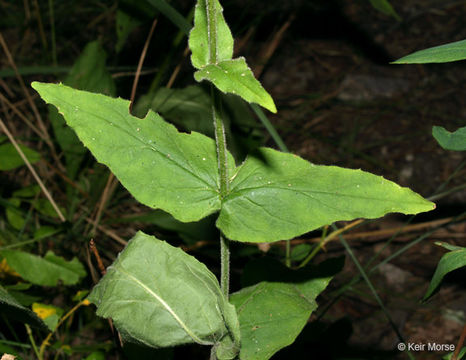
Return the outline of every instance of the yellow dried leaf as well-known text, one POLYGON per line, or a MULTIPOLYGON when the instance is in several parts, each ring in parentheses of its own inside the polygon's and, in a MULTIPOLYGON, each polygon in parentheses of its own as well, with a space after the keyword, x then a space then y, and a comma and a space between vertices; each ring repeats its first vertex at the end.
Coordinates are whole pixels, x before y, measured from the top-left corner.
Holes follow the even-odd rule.
POLYGON ((37 303, 33 303, 32 306, 32 310, 36 313, 38 317, 44 320, 45 319, 57 313, 57 309, 46 305, 37 303))
POLYGON ((5 258, 4 257, 0 263, 0 277, 1 279, 5 278, 9 276, 20 277, 20 275, 9 266, 5 258))

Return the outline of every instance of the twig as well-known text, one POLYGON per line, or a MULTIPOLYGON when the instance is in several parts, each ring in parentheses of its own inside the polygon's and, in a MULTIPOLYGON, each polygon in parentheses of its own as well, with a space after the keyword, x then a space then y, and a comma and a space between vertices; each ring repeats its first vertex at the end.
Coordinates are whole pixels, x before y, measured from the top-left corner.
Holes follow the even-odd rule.
POLYGON ((47 198, 50 202, 62 222, 65 222, 66 220, 64 216, 52 197, 48 191, 40 178, 21 149, 8 129, 0 117, 0 127, 5 133, 13 145, 20 156, 23 160, 42 190, 47 198))
POLYGON ((259 78, 263 71, 265 66, 271 57, 278 47, 282 39, 284 34, 291 24, 295 17, 293 13, 288 19, 274 35, 272 41, 268 42, 267 48, 266 48, 259 64, 255 67, 254 71, 255 77, 259 78))
POLYGON ((175 68, 169 79, 167 83, 166 88, 171 88, 181 68, 183 62, 189 53, 189 47, 186 47, 183 53, 183 57, 182 59, 175 68))
POLYGON ((141 54, 137 68, 136 72, 131 93, 130 104, 130 109, 129 107, 130 112, 131 112, 136 92, 136 90, 140 74, 142 67, 147 51, 149 44, 155 28, 157 24, 157 18, 155 18, 153 22, 147 38, 142 51, 141 54))
MULTIPOLYGON (((431 221, 423 223, 392 228, 372 231, 354 233, 345 235, 345 239, 351 240, 358 239, 364 239, 376 237, 385 237, 393 234, 398 232, 403 233, 420 230, 441 225, 450 222, 455 218, 452 217, 431 221)), ((321 241, 320 236, 315 238, 307 239, 299 238, 291 241, 294 244, 306 243, 308 242, 317 243, 321 241)))
POLYGON ((33 100, 18 70, 13 58, 3 37, 0 32, 0 43, 6 55, 8 60, 16 75, 17 79, 24 94, 33 112, 41 130, 43 135, 43 139, 49 147, 51 151, 52 156, 57 163, 57 165, 62 171, 66 171, 64 167, 61 163, 57 154, 55 148, 51 139, 48 133, 47 129, 33 100))
POLYGON ((364 220, 362 219, 358 219, 348 224, 344 227, 332 232, 332 233, 320 240, 319 243, 313 250, 305 259, 299 266, 299 268, 303 267, 316 255, 319 250, 323 248, 325 249, 326 244, 337 236, 350 229, 357 225, 361 224, 364 220))
POLYGON ((43 341, 41 344, 39 354, 39 359, 43 359, 44 352, 46 347, 49 343, 50 339, 52 336, 56 331, 77 309, 83 305, 87 305, 90 303, 87 299, 87 298, 82 300, 77 304, 62 317, 55 326, 53 331, 51 331, 43 341))
POLYGON ((94 255, 96 259, 97 263, 98 266, 102 276, 103 276, 106 274, 106 270, 99 253, 96 247, 96 245, 93 239, 91 239, 89 243, 89 247, 91 251, 94 255))
POLYGON ((102 214, 104 208, 109 198, 111 193, 113 192, 115 181, 115 177, 113 173, 110 173, 106 183, 105 187, 98 204, 98 208, 97 211, 91 232, 91 236, 95 236, 95 233, 100 221, 102 214))
POLYGON ((32 131, 42 139, 45 141, 46 140, 46 136, 33 124, 31 122, 23 113, 18 110, 17 106, 12 103, 5 97, 0 93, 0 101, 4 102, 13 112, 30 127, 32 131))
MULTIPOLYGON (((124 246, 126 246, 128 242, 120 237, 112 231, 107 229, 101 225, 97 225, 97 229, 98 229, 108 236, 124 246)), ((89 218, 85 218, 88 223, 93 224, 94 224, 94 220, 93 220, 89 218)))
POLYGON ((38 352, 37 346, 34 339, 32 335, 32 332, 30 326, 27 324, 25 324, 26 330, 30 341, 35 354, 40 360, 39 350, 38 352))
POLYGON ((457 345, 454 353, 452 357, 452 360, 457 360, 459 354, 463 346, 466 336, 466 323, 463 328, 463 330, 457 345))

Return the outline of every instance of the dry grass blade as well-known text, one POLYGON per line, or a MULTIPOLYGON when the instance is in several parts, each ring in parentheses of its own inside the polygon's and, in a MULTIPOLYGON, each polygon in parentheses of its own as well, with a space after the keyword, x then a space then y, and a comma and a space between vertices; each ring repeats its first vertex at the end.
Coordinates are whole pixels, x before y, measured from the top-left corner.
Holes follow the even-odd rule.
POLYGON ((23 152, 10 132, 4 123, 2 119, 0 119, 0 128, 4 131, 8 138, 15 148, 18 153, 21 157, 37 182, 47 198, 49 200, 61 221, 65 222, 66 220, 64 216, 49 192, 36 172, 23 152))
POLYGON ((263 71, 265 66, 274 53, 278 47, 282 39, 284 34, 289 27, 293 21, 295 16, 291 15, 288 19, 274 35, 272 41, 268 42, 268 44, 261 58, 260 64, 255 67, 254 71, 255 77, 259 78, 263 71))
MULTIPOLYGON (((128 242, 127 241, 123 239, 112 231, 107 229, 101 225, 97 225, 97 229, 105 234, 119 243, 124 246, 126 246, 128 242)), ((91 224, 94 225, 95 223, 95 221, 89 218, 86 218, 86 221, 91 224)))
POLYGON ((41 137, 46 143, 49 147, 52 155, 58 166, 62 171, 66 171, 64 167, 61 163, 49 134, 40 114, 18 70, 13 58, 5 41, 2 34, 0 32, 0 43, 7 57, 8 61, 13 69, 16 75, 17 79, 24 94, 32 110, 40 128, 42 136, 41 137))
POLYGON ((182 59, 175 68, 169 79, 167 83, 166 88, 171 88, 181 68, 183 62, 189 53, 189 47, 186 47, 183 53, 183 57, 182 59))
POLYGON ((6 104, 13 112, 15 114, 23 121, 27 124, 32 131, 41 138, 44 139, 45 137, 43 133, 33 124, 31 122, 18 108, 5 97, 0 93, 0 101, 6 104))
POLYGON ((135 76, 131 93, 130 104, 130 112, 131 112, 136 92, 138 81, 141 71, 142 67, 147 51, 148 47, 154 31, 157 24, 157 17, 153 22, 147 38, 142 51, 141 54, 137 68, 137 70, 135 76))

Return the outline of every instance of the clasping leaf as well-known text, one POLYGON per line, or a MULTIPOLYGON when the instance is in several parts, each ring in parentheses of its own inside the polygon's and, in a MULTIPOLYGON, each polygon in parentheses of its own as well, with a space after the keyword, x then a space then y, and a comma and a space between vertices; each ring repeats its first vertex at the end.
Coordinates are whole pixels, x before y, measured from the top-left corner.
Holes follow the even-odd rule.
POLYGON ((89 296, 89 300, 97 305, 97 315, 107 318, 111 317, 119 330, 128 338, 153 347, 166 347, 189 343, 197 343, 203 345, 216 345, 224 341, 224 337, 231 337, 234 343, 239 344, 239 327, 234 306, 228 303, 221 291, 216 277, 208 270, 206 266, 181 250, 151 236, 138 232, 130 241, 89 296))

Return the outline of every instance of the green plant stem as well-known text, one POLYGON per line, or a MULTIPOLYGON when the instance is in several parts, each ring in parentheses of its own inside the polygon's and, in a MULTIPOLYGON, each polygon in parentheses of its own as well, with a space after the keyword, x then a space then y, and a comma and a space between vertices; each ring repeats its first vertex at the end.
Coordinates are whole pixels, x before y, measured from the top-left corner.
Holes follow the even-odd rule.
POLYGON ((42 358, 37 348, 34 338, 33 338, 31 329, 29 325, 27 324, 25 324, 26 330, 30 341, 33 348, 34 352, 35 353, 39 360, 40 360, 44 359, 42 358))
MULTIPOLYGON (((212 110, 215 132, 215 137, 217 150, 218 166, 220 182, 219 186, 220 196, 222 201, 228 193, 228 189, 229 181, 228 177, 227 154, 227 149, 224 125, 221 116, 220 111, 221 101, 213 85, 211 85, 212 110)), ((229 265, 230 259, 229 240, 221 235, 220 240, 221 266, 221 271, 220 282, 222 291, 226 298, 228 298, 229 290, 229 265)))
POLYGON ((49 344, 49 342, 52 336, 61 325, 74 313, 77 309, 83 305, 88 305, 89 301, 87 299, 83 299, 85 300, 82 300, 77 304, 70 310, 61 318, 60 319, 56 325, 53 331, 51 331, 43 341, 41 344, 40 349, 38 356, 40 360, 44 359, 44 355, 45 349, 49 344))
POLYGON ((216 19, 217 21, 215 3, 213 0, 206 0, 207 12, 206 10, 207 15, 208 33, 209 41, 208 39, 209 45, 209 63, 214 64, 218 63, 217 62, 217 26, 216 19))

